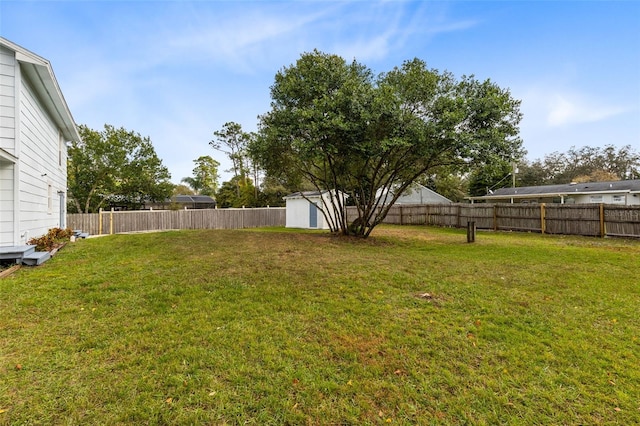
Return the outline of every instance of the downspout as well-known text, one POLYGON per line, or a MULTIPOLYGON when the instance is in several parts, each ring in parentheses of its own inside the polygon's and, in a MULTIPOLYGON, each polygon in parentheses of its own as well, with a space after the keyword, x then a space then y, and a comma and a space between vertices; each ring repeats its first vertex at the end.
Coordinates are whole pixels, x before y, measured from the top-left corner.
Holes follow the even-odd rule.
POLYGON ((60 214, 59 223, 59 227, 62 229, 66 229, 66 206, 65 195, 64 191, 58 191, 59 199, 59 216, 60 214))

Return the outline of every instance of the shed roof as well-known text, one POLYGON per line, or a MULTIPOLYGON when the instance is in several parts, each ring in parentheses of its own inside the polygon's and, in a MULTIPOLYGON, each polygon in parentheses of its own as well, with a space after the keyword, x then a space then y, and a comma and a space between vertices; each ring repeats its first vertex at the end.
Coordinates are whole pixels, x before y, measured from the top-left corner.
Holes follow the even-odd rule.
POLYGON ((322 190, 324 191, 309 191, 295 192, 287 195, 282 198, 285 199, 309 198, 317 198, 329 192, 331 192, 327 190, 322 190))
POLYGON ((24 74, 27 75, 45 106, 62 132, 66 140, 71 141, 80 141, 81 139, 75 123, 52 69, 50 62, 44 58, 0 36, 0 45, 15 52, 17 60, 20 64, 24 74))

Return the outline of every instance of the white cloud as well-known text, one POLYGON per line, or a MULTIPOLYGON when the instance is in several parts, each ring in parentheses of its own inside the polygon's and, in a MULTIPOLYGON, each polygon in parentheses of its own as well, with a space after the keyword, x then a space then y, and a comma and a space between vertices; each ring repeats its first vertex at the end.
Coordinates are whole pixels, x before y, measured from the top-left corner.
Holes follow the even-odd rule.
POLYGON ((293 52, 297 55, 316 48, 343 56, 347 60, 355 59, 361 62, 384 60, 393 50, 402 50, 408 40, 418 38, 423 43, 428 43, 439 34, 466 30, 477 25, 476 21, 467 19, 451 20, 448 7, 430 2, 419 3, 383 2, 325 2, 269 3, 245 13, 215 13, 203 12, 188 25, 171 28, 164 36, 163 50, 154 56, 170 60, 179 55, 188 61, 200 60, 219 64, 233 69, 237 73, 252 73, 257 68, 281 66, 284 58, 291 60, 293 52))
POLYGON ((425 2, 411 5, 393 2, 379 2, 375 7, 370 3, 366 3, 366 7, 350 12, 354 15, 344 21, 350 22, 346 27, 342 22, 336 22, 334 31, 341 35, 339 44, 334 51, 347 59, 355 58, 360 62, 384 60, 392 52, 405 50, 410 40, 419 40, 422 45, 430 44, 434 38, 442 34, 467 30, 477 25, 477 21, 465 19, 459 20, 452 20, 447 6, 439 3, 425 2), (367 22, 361 27, 352 28, 354 22, 367 22))
POLYGON ((630 112, 637 108, 622 100, 601 94, 589 93, 585 90, 579 91, 574 88, 547 83, 530 86, 521 90, 516 89, 512 91, 514 97, 522 100, 521 110, 523 114, 520 130, 529 159, 541 158, 552 152, 564 152, 572 146, 602 146, 606 144, 623 145, 629 143, 633 144, 637 137, 622 124, 631 116, 630 112))
POLYGON ((535 85, 520 90, 516 88, 513 91, 514 96, 522 100, 521 108, 524 114, 524 119, 530 125, 534 125, 538 127, 555 128, 584 123, 591 123, 603 121, 628 112, 634 109, 626 105, 621 105, 601 95, 595 95, 584 91, 582 92, 566 87, 554 87, 550 85, 535 85))
POLYGON ((628 109, 620 106, 610 105, 605 101, 577 94, 565 94, 557 93, 555 94, 550 94, 547 103, 547 124, 554 127, 582 123, 595 122, 607 119, 627 111, 628 109))
POLYGON ((385 34, 371 38, 358 40, 335 47, 335 53, 341 56, 348 62, 354 59, 361 63, 365 63, 369 60, 379 60, 386 57, 390 48, 390 34, 385 34))
POLYGON ((166 35, 166 53, 179 55, 183 55, 189 60, 201 60, 225 65, 237 72, 250 73, 256 64, 265 65, 262 59, 272 53, 290 49, 292 40, 298 42, 305 37, 305 29, 324 17, 327 12, 320 10, 305 12, 282 13, 281 8, 269 8, 265 7, 251 13, 225 18, 203 15, 200 19, 198 25, 193 26, 177 35, 172 31, 166 35))

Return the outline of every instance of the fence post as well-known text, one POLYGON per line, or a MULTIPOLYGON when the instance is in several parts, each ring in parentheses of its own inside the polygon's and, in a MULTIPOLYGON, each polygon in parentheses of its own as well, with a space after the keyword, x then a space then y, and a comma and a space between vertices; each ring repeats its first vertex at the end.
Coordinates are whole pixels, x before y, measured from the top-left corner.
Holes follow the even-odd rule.
POLYGON ((113 235, 113 216, 114 208, 112 208, 110 212, 110 228, 109 235, 113 235))
POLYGON ((541 234, 545 234, 546 230, 546 208, 545 203, 541 203, 540 206, 541 227, 541 234))
POLYGON ((102 235, 102 228, 103 230, 102 221, 102 217, 103 209, 99 207, 98 220, 99 218, 98 235, 102 235))
POLYGON ((399 207, 400 224, 401 225, 405 224, 403 222, 403 207, 401 204, 399 207))
POLYGON ((604 205, 603 203, 600 203, 599 208, 600 229, 600 238, 604 238, 606 234, 605 224, 604 205))

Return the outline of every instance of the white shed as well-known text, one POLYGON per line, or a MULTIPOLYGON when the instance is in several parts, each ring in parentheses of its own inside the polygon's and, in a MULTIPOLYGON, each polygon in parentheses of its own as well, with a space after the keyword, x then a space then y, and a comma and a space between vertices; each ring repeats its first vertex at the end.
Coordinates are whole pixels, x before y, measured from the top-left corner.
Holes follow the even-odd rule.
POLYGON ((326 191, 297 192, 283 197, 286 203, 286 227, 291 228, 318 229, 331 229, 325 218, 323 211, 331 218, 335 218, 335 214, 331 202, 331 197, 335 197, 335 191, 326 191))
POLYGON ((26 244, 30 238, 46 234, 49 228, 66 227, 67 155, 67 142, 80 140, 76 126, 56 80, 49 61, 5 39, 0 37, 0 214, 0 247, 8 247, 26 244))

